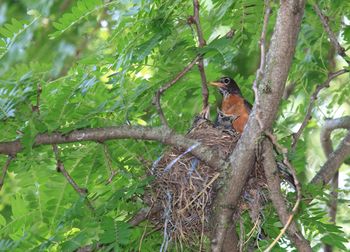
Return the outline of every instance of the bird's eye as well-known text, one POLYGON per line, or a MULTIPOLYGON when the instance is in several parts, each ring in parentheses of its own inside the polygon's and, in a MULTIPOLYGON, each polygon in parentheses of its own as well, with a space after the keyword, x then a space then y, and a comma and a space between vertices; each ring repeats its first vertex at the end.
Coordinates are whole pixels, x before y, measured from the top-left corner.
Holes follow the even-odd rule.
POLYGON ((229 84, 230 83, 230 79, 229 78, 225 78, 224 81, 225 84, 229 84))

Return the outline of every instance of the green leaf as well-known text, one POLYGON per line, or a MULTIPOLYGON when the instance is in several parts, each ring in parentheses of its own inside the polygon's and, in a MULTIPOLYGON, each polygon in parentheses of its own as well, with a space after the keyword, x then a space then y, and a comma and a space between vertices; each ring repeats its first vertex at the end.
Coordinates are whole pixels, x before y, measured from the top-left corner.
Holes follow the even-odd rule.
POLYGON ((100 0, 79 0, 74 7, 73 6, 70 13, 66 13, 60 18, 59 18, 57 22, 54 22, 54 26, 57 30, 56 32, 52 33, 49 35, 51 39, 57 38, 58 36, 62 34, 66 31, 71 28, 75 25, 80 22, 85 18, 97 11, 111 4, 113 4, 113 2, 109 3, 107 2, 105 3, 100 0))
POLYGON ((3 215, 0 214, 0 227, 3 226, 7 225, 6 224, 6 220, 3 215))

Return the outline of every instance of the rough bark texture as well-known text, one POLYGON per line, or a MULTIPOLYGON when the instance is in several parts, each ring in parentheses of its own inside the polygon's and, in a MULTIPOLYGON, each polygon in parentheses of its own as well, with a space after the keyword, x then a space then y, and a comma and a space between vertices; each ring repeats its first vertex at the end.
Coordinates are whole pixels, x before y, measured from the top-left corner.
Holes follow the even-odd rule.
POLYGON ((212 251, 217 252, 222 251, 228 222, 232 217, 233 212, 241 193, 242 189, 251 170, 254 161, 255 147, 262 133, 271 126, 276 116, 278 107, 283 94, 284 88, 294 53, 305 5, 305 1, 287 0, 281 2, 271 43, 267 58, 262 80, 259 85, 259 93, 260 107, 265 109, 261 116, 261 120, 264 128, 260 128, 259 123, 256 117, 257 111, 256 105, 254 107, 246 127, 240 140, 235 150, 230 158, 231 165, 230 169, 227 173, 226 180, 220 194, 216 200, 216 206, 214 210, 216 227, 213 231, 212 240, 212 251))

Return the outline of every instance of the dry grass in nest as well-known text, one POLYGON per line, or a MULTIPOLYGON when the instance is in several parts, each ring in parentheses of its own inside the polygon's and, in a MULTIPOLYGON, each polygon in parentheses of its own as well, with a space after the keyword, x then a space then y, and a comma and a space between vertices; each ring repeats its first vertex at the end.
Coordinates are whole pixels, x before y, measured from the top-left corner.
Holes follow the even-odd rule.
MULTIPOLYGON (((171 240, 183 243, 198 243, 203 238, 203 234, 207 234, 211 207, 216 194, 215 184, 220 178, 221 171, 213 168, 200 161, 190 153, 190 150, 184 150, 176 148, 171 148, 164 153, 160 159, 156 161, 152 170, 156 178, 151 187, 152 192, 151 201, 162 206, 162 211, 152 220, 162 227, 164 232, 164 240, 163 245, 171 240)), ((238 133, 217 128, 208 120, 201 119, 197 119, 193 127, 187 135, 189 138, 198 140, 202 144, 211 148, 215 151, 220 151, 227 159, 233 150, 240 136, 238 133)), ((256 195, 260 193, 254 189, 264 184, 264 178, 261 172, 256 171, 254 175, 249 179, 242 198, 248 198, 241 200, 240 209, 252 208, 249 202, 256 201, 256 195)))

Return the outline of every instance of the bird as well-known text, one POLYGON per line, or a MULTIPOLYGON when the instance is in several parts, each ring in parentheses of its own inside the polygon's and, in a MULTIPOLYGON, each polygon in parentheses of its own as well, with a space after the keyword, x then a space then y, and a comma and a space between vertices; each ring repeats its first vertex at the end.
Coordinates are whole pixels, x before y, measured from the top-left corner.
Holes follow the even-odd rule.
MULTIPOLYGON (((223 97, 220 110, 224 115, 228 116, 232 116, 235 118, 232 122, 232 127, 236 132, 242 133, 247 122, 249 117, 249 115, 252 109, 252 105, 243 97, 240 89, 236 82, 232 78, 228 77, 223 77, 218 80, 210 83, 211 85, 216 86, 223 97)), ((218 117, 217 121, 221 118, 218 117)))
POLYGON ((233 121, 237 119, 237 117, 233 115, 227 115, 222 112, 218 107, 217 110, 217 114, 216 119, 214 123, 214 127, 223 130, 221 131, 231 135, 240 135, 240 133, 239 133, 233 129, 232 125, 233 121))
MULTIPOLYGON (((216 120, 215 125, 222 128, 227 129, 231 126, 229 125, 232 124, 232 128, 237 132, 242 133, 247 122, 252 109, 252 105, 244 98, 238 85, 232 78, 228 77, 223 77, 218 80, 210 83, 212 85, 217 87, 223 98, 220 109, 217 109, 217 116, 216 120)), ((291 173, 289 172, 287 167, 282 162, 276 161, 280 177, 284 180, 288 182, 295 189, 294 179, 291 173)))

